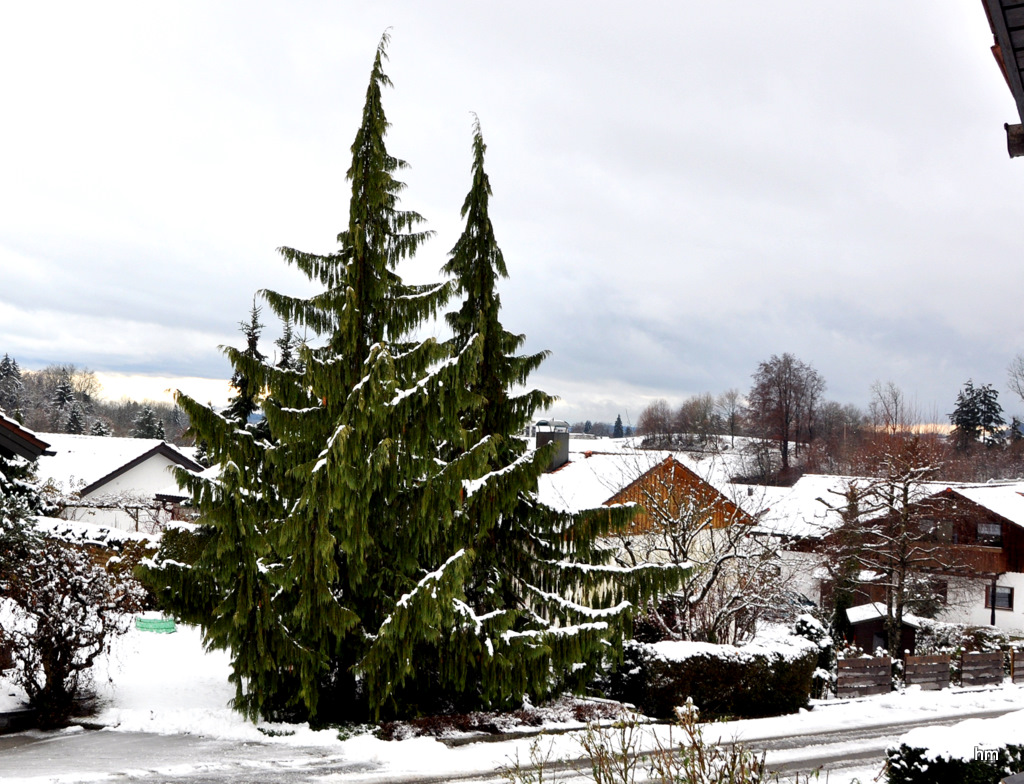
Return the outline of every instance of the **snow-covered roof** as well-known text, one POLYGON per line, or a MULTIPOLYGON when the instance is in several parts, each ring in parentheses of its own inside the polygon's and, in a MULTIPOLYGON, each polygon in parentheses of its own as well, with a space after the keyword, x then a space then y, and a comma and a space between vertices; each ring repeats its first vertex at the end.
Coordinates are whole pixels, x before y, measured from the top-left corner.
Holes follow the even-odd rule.
POLYGON ((850 484, 869 481, 849 476, 808 474, 803 476, 790 488, 759 488, 764 495, 765 512, 758 520, 759 527, 775 534, 798 537, 821 537, 840 524, 839 514, 829 509, 828 505, 836 506, 842 504, 842 494, 850 484))
POLYGON ((68 490, 94 491, 105 481, 132 466, 144 461, 151 455, 161 454, 173 462, 193 470, 201 470, 200 466, 174 446, 158 439, 124 438, 49 433, 41 435, 51 444, 52 455, 42 456, 39 461, 39 479, 53 481, 68 490))
POLYGON ((1004 518, 1017 526, 1024 527, 1024 482, 1011 482, 1009 483, 996 483, 981 485, 976 484, 968 485, 947 485, 948 489, 1004 518))
POLYGON ((540 500, 550 507, 564 511, 577 511, 598 507, 619 491, 663 460, 670 453, 638 450, 634 452, 610 454, 574 452, 570 454, 570 461, 554 471, 540 475, 538 482, 538 492, 540 500))
POLYGON ((695 455, 691 453, 636 449, 632 439, 618 439, 570 440, 569 462, 559 468, 540 477, 538 490, 541 501, 554 508, 566 511, 577 511, 599 506, 667 458, 672 457, 721 493, 725 498, 736 503, 751 515, 760 510, 760 492, 747 496, 746 487, 729 483, 730 464, 719 455, 695 455), (609 445, 603 442, 613 442, 612 450, 600 451, 609 445))
MULTIPOLYGON (((847 618, 851 624, 855 624, 880 618, 885 618, 887 614, 887 609, 885 604, 880 602, 874 602, 847 608, 846 610, 847 618)), ((923 619, 913 614, 905 613, 902 619, 904 624, 918 629, 922 624, 923 619)))

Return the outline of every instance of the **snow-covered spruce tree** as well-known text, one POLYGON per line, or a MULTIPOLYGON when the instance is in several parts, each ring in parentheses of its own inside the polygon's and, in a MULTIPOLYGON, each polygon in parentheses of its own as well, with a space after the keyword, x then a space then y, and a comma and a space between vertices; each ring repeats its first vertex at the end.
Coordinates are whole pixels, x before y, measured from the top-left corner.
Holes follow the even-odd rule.
POLYGON ((231 382, 234 393, 222 413, 179 392, 178 404, 187 415, 204 464, 222 467, 216 479, 179 472, 179 480, 192 493, 192 503, 200 513, 198 530, 174 529, 165 532, 157 557, 141 565, 136 573, 153 590, 159 604, 185 621, 202 626, 207 645, 233 652, 237 707, 253 717, 291 718, 285 695, 297 687, 280 658, 291 643, 273 601, 279 589, 274 557, 267 525, 284 514, 268 466, 267 451, 273 444, 263 421, 250 423, 248 417, 262 406, 265 381, 262 366, 266 359, 257 346, 263 327, 259 320, 260 309, 254 304, 247 321, 239 322, 246 346, 240 350, 224 349, 233 356, 235 367, 231 382))
MULTIPOLYGON (((397 692, 408 710, 468 709, 520 705, 524 697, 543 698, 554 690, 581 689, 603 661, 613 659, 635 606, 656 591, 671 589, 686 571, 661 566, 620 569, 607 565, 610 552, 596 547, 599 537, 628 524, 632 508, 600 509, 573 517, 542 506, 534 496, 538 478, 550 462, 550 450, 531 451, 516 434, 555 399, 541 391, 521 389, 548 353, 518 355, 526 338, 506 331, 501 323, 497 280, 509 275, 489 217, 490 182, 484 168, 485 146, 478 122, 474 123, 472 185, 461 210, 466 225, 442 271, 452 277, 463 305, 445 316, 453 332, 452 355, 479 341, 483 352, 469 387, 468 406, 459 413, 470 442, 493 444, 484 474, 465 484, 465 503, 455 520, 451 549, 464 542, 475 556, 463 586, 463 595, 455 600, 455 623, 441 638, 418 647, 412 657, 418 674, 397 692)), ((374 662, 394 679, 385 661, 374 662)), ((460 450, 450 449, 450 460, 460 450)))
POLYGON ((348 174, 351 190, 347 227, 338 235, 339 251, 321 256, 283 247, 282 256, 325 289, 307 300, 264 291, 265 300, 280 317, 318 336, 318 345, 299 348, 300 370, 273 367, 241 351, 227 350, 235 368, 263 390, 268 440, 260 442, 182 395, 178 401, 191 417, 194 434, 208 444, 211 462, 223 466, 219 480, 189 479, 210 538, 197 562, 187 601, 163 592, 203 625, 208 645, 231 650, 237 707, 250 716, 295 713, 323 717, 399 711, 389 700, 392 688, 417 667, 406 652, 416 645, 439 637, 451 626, 463 576, 470 567, 471 553, 448 546, 464 480, 480 474, 493 447, 486 441, 467 450, 458 412, 465 407, 466 387, 479 359, 479 340, 454 357, 436 340, 410 341, 410 332, 445 305, 449 286, 406 286, 394 271, 399 261, 412 253, 429 234, 415 230, 421 216, 398 208, 397 172, 405 164, 389 154, 383 141, 388 124, 381 105, 381 90, 390 83, 383 70, 387 37, 378 48, 348 174), (459 444, 458 459, 445 461, 441 445, 459 444))
POLYGON ((152 407, 148 405, 143 405, 139 412, 133 420, 133 428, 131 432, 132 437, 138 438, 161 439, 165 437, 164 425, 152 407))

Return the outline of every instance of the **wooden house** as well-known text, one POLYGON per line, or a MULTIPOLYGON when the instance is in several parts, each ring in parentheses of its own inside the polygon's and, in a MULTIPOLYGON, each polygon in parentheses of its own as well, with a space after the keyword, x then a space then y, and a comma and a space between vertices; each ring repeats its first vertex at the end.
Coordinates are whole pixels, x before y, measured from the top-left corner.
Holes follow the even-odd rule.
POLYGON ((754 518, 673 455, 669 455, 603 502, 605 506, 633 502, 642 508, 633 519, 633 532, 638 534, 650 531, 655 524, 652 515, 657 519, 674 519, 686 512, 685 506, 697 513, 707 517, 713 529, 721 529, 734 524, 753 525, 754 518))

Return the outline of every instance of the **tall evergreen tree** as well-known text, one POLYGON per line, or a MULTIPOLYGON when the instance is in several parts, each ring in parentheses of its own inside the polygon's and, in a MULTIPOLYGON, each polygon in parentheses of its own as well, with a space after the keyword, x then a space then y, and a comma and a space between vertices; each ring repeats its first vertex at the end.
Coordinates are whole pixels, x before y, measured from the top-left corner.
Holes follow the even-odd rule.
MULTIPOLYGON (((265 291, 263 297, 277 316, 317 336, 316 342, 300 346, 298 367, 277 367, 240 349, 225 350, 237 371, 265 391, 266 436, 262 438, 181 394, 178 399, 221 473, 217 480, 183 476, 202 515, 201 553, 190 570, 167 550, 147 576, 168 608, 203 626, 206 644, 231 651, 236 706, 251 716, 406 714, 446 697, 478 704, 544 692, 557 682, 571 683, 615 643, 631 608, 626 594, 639 595, 668 580, 662 567, 624 573, 601 564, 596 538, 630 512, 605 509, 577 520, 541 507, 528 491, 550 458, 548 451, 528 452, 512 437, 550 397, 539 391, 510 396, 545 355, 515 356, 524 339, 501 329, 493 276, 506 273, 482 201, 482 218, 467 207, 467 229, 447 268, 471 303, 450 316, 455 337, 447 344, 412 339, 412 331, 443 308, 454 286, 405 284, 395 270, 427 237, 417 213, 399 209, 397 172, 406 165, 386 150, 387 119, 382 108, 386 35, 378 48, 347 176, 351 186, 348 220, 335 253, 322 256, 282 247, 281 254, 324 290, 306 299, 265 291), (596 606, 583 605, 562 596, 594 596, 596 606), (424 696, 419 676, 437 680, 424 696)), ((488 192, 479 140, 479 182, 467 203, 488 192)))
POLYGON ((402 694, 409 705, 424 710, 520 704, 525 695, 540 699, 552 691, 581 687, 609 653, 616 650, 635 603, 658 589, 672 586, 677 575, 666 569, 617 570, 605 564, 602 551, 596 546, 598 536, 629 521, 632 511, 604 509, 576 516, 556 512, 538 503, 535 493, 538 477, 550 465, 550 450, 531 451, 516 434, 555 399, 538 390, 515 394, 548 354, 517 355, 526 338, 506 331, 501 323, 497 280, 509 275, 489 217, 490 182, 483 166, 486 148, 478 122, 474 123, 472 185, 461 210, 466 226, 443 269, 464 299, 460 308, 445 316, 453 331, 453 354, 479 340, 483 349, 461 418, 473 442, 491 442, 495 447, 486 464, 486 473, 466 484, 465 504, 454 532, 458 540, 471 545, 474 559, 464 584, 456 623, 445 636, 415 656, 421 675, 402 694))
POLYGON ((621 415, 617 415, 614 425, 613 430, 613 438, 624 438, 624 432, 622 420, 621 415))
POLYGON ((493 446, 485 441, 446 462, 441 450, 466 441, 458 416, 479 351, 478 340, 453 357, 435 340, 412 342, 410 332, 442 306, 450 292, 446 285, 414 286, 404 284, 394 270, 429 234, 414 230, 422 217, 398 208, 399 183, 394 174, 406 164, 389 154, 383 141, 388 125, 381 103, 382 88, 391 84, 384 72, 386 35, 378 49, 347 176, 351 184, 348 226, 338 235, 339 251, 321 256, 283 247, 284 258, 325 289, 307 300, 264 291, 265 299, 278 316, 321 336, 322 345, 300 348, 301 371, 277 368, 235 349, 227 351, 236 369, 269 392, 263 404, 273 449, 182 395, 178 401, 190 416, 196 437, 207 441, 211 460, 225 467, 218 483, 188 480, 208 528, 208 542, 192 575, 168 575, 185 589, 172 599, 190 616, 202 620, 208 645, 231 650, 237 707, 251 716, 292 710, 319 715, 391 709, 390 692, 412 673, 411 648, 442 635, 471 558, 465 549, 448 549, 464 480, 480 473, 493 446))

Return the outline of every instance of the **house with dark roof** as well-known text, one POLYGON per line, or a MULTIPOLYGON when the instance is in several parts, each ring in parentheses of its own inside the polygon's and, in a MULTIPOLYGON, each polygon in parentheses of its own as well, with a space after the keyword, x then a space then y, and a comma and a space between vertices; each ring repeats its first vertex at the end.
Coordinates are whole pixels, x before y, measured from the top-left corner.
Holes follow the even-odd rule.
POLYGON ((182 449, 159 439, 120 438, 62 434, 44 434, 51 445, 51 453, 39 460, 39 474, 41 481, 48 482, 68 500, 63 517, 133 531, 155 531, 173 517, 175 503, 185 498, 186 494, 176 490, 173 470, 177 467, 193 472, 203 471, 203 467, 182 449))
MULTIPOLYGON (((937 557, 920 562, 920 576, 933 587, 938 608, 937 620, 980 626, 990 625, 1012 631, 1024 631, 1024 482, 962 483, 920 482, 911 489, 908 519, 914 520, 928 536, 937 557)), ((852 483, 865 488, 875 480, 863 477, 805 475, 787 492, 774 500, 765 514, 759 518, 758 525, 785 538, 788 543, 784 558, 792 571, 802 577, 801 592, 813 600, 828 603, 831 587, 822 562, 842 522, 840 511, 842 494, 852 483)), ((862 573, 856 601, 867 603, 885 601, 884 576, 866 571, 862 573)))

